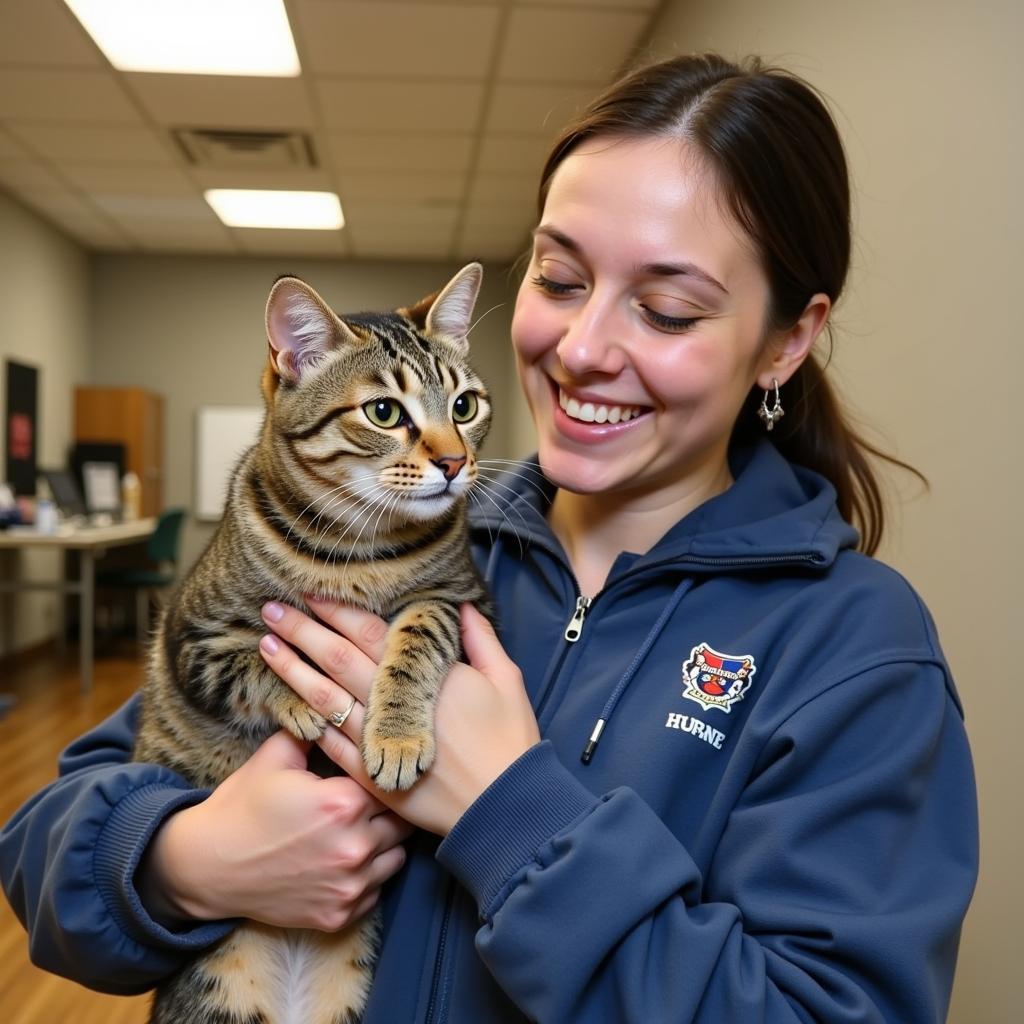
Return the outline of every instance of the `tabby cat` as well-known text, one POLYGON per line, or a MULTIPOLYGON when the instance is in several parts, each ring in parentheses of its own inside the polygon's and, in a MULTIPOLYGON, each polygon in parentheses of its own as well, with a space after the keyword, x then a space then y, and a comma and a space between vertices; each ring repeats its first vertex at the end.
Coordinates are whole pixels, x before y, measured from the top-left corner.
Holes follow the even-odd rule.
MULTIPOLYGON (((438 688, 460 651, 459 604, 468 600, 487 610, 484 587, 470 559, 465 525, 467 493, 477 474, 476 452, 488 429, 491 411, 483 383, 466 362, 471 317, 483 273, 475 262, 462 269, 439 294, 393 313, 337 316, 305 282, 289 276, 276 281, 267 302, 268 361, 261 381, 267 411, 259 440, 242 458, 233 475, 223 520, 208 547, 164 610, 151 651, 135 759, 169 766, 198 787, 213 787, 244 763, 263 740, 282 726, 304 741, 321 736, 327 722, 266 667, 257 651, 263 602, 273 598, 301 607, 307 593, 364 607, 390 620, 386 651, 373 684, 365 719, 363 753, 369 771, 382 789, 409 788, 434 759, 433 714, 438 688)), ((373 915, 337 934, 279 929, 249 921, 157 989, 152 1024, 346 1024, 360 1019, 375 958, 377 923, 373 915)))

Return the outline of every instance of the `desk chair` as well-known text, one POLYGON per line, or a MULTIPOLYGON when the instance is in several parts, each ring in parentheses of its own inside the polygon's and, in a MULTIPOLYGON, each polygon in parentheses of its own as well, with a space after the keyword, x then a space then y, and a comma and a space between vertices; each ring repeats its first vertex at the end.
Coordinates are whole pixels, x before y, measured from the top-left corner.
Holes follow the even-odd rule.
POLYGON ((155 564, 156 568, 136 569, 132 568, 116 569, 98 572, 96 578, 97 588, 106 587, 117 590, 134 590, 136 595, 136 633, 139 644, 144 644, 148 638, 151 592, 171 586, 176 581, 180 534, 186 510, 179 508, 171 508, 161 513, 154 531, 147 542, 146 553, 148 560, 155 564))

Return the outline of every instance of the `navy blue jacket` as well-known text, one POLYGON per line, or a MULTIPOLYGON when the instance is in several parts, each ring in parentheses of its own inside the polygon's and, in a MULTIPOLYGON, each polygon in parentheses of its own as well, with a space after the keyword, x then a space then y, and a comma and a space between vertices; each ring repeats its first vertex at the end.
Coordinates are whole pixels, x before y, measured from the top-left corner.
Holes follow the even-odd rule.
MULTIPOLYGON (((524 464, 475 518, 475 543, 499 612, 501 639, 523 672, 544 739, 499 776, 442 842, 422 833, 413 840, 407 866, 384 894, 385 939, 364 1024, 514 1022, 797 1022, 930 1024, 945 1019, 960 929, 977 871, 977 819, 972 767, 958 700, 927 610, 899 574, 853 550, 857 535, 837 514, 832 487, 814 473, 791 466, 766 442, 732 456, 735 485, 684 518, 644 555, 621 553, 600 593, 583 609, 572 571, 542 515, 552 492, 533 467, 524 464)), ((203 798, 170 770, 128 762, 138 704, 134 701, 63 754, 59 779, 18 812, 0 838, 0 870, 10 902, 28 928, 33 959, 41 966, 107 992, 139 992, 227 931, 230 921, 170 934, 148 917, 131 882, 151 832, 176 808, 203 798)))

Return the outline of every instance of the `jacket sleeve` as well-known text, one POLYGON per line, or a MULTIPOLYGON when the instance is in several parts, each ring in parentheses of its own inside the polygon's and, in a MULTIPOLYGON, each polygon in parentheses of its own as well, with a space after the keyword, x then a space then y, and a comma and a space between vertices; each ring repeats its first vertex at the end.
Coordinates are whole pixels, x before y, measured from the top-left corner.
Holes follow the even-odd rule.
POLYGON ((945 1019, 961 926, 977 872, 977 819, 972 767, 960 714, 940 664, 887 664, 842 681, 798 709, 771 735, 727 820, 704 878, 690 855, 649 806, 627 788, 596 798, 559 763, 550 744, 543 742, 522 756, 473 804, 439 848, 438 856, 473 894, 480 912, 477 950, 500 985, 527 1015, 541 1022, 796 1022, 932 1024, 945 1019))
POLYGON ((152 987, 199 950, 228 933, 232 922, 203 923, 181 932, 170 932, 152 919, 142 905, 134 885, 134 875, 150 837, 169 813, 203 799, 207 793, 191 789, 184 779, 165 768, 130 761, 139 702, 136 696, 105 722, 70 745, 59 758, 59 777, 27 802, 0 831, 0 879, 10 904, 28 932, 30 955, 35 965, 96 990, 129 995, 152 987))

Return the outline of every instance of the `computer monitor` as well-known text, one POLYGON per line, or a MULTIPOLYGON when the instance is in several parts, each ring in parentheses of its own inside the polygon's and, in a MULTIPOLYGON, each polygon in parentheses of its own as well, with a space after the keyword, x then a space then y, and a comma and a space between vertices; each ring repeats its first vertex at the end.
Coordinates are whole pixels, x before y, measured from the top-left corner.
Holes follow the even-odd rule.
POLYGON ((120 478, 117 465, 112 462, 87 461, 82 464, 82 473, 85 502, 90 514, 119 514, 121 510, 120 478))
POLYGON ((41 474, 45 480, 59 509, 67 516, 84 516, 88 512, 80 491, 71 473, 65 470, 42 470, 41 474))

